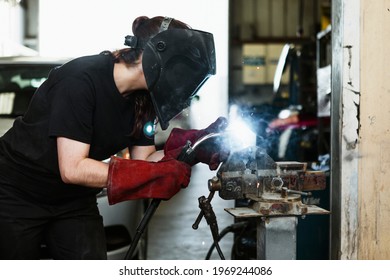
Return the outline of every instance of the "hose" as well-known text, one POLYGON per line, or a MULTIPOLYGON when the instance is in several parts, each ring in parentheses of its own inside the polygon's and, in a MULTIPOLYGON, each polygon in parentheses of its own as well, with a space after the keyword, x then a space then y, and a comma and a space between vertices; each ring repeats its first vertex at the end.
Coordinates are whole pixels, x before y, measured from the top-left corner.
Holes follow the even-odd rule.
POLYGON ((138 244, 139 240, 143 234, 145 229, 149 222, 152 216, 153 216, 161 201, 160 199, 153 199, 145 212, 145 213, 140 223, 137 228, 136 233, 132 241, 131 245, 126 254, 124 259, 126 260, 130 260, 133 255, 138 244))
POLYGON ((222 254, 218 241, 219 243, 225 235, 230 232, 234 232, 238 230, 240 230, 248 226, 248 221, 243 221, 245 222, 238 222, 224 228, 220 233, 216 241, 218 242, 214 242, 210 247, 208 252, 205 258, 205 260, 210 260, 211 255, 215 247, 222 260, 221 254, 222 254))

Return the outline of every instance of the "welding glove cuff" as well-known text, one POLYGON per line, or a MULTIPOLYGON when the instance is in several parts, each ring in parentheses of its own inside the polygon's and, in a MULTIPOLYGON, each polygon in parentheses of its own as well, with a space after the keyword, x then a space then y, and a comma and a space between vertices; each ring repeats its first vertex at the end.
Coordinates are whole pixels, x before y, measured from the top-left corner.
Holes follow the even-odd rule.
POLYGON ((168 200, 171 198, 183 188, 187 187, 190 181, 191 169, 189 165, 166 156, 163 160, 156 162, 151 162, 139 160, 130 160, 112 156, 109 163, 109 167, 107 187, 108 200, 111 205, 128 200, 156 198, 157 199, 168 200))

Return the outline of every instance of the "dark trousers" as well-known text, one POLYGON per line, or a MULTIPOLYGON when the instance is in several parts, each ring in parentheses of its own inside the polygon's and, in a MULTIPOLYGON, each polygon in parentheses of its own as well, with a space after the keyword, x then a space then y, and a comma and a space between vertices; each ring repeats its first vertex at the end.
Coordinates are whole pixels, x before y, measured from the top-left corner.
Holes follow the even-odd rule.
POLYGON ((84 198, 70 201, 53 205, 28 201, 19 194, 9 187, 0 185, 0 259, 6 259, 10 260, 17 259, 38 259, 42 258, 41 253, 42 244, 45 244, 49 252, 49 257, 53 259, 106 259, 107 255, 104 229, 102 219, 97 208, 96 197, 84 198))

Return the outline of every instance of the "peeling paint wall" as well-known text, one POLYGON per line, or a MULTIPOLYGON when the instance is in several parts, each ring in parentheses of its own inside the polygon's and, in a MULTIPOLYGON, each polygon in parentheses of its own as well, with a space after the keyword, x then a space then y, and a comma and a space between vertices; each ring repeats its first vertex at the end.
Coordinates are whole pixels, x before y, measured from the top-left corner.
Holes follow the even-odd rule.
POLYGON ((360 110, 359 147, 359 212, 358 259, 390 259, 390 186, 389 182, 390 174, 390 74, 389 66, 390 62, 390 0, 361 0, 361 42, 361 91, 360 110))
POLYGON ((390 259, 390 105, 390 0, 359 0, 355 1, 341 0, 332 0, 332 116, 331 189, 332 195, 331 254, 332 259, 390 259))
POLYGON ((343 65, 342 69, 343 73, 341 100, 342 104, 342 117, 341 160, 342 164, 341 191, 341 234, 340 259, 356 259, 357 253, 358 198, 358 147, 359 149, 358 135, 360 116, 360 75, 359 71, 360 67, 360 59, 359 55, 360 51, 359 32, 359 16, 360 12, 359 5, 359 1, 343 1, 344 18, 343 19, 343 36, 342 47, 343 65))
POLYGON ((359 28, 360 14, 360 1, 332 0, 332 91, 331 114, 332 121, 331 130, 331 199, 332 203, 331 210, 331 259, 356 259, 358 246, 358 185, 359 147, 360 107, 361 98, 360 91, 360 32, 359 28))

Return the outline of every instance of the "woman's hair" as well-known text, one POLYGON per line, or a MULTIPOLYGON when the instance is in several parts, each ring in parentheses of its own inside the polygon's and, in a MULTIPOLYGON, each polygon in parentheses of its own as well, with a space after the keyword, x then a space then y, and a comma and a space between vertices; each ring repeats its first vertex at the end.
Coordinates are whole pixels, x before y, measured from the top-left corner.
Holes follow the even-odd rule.
MULTIPOLYGON (((131 94, 135 96, 135 123, 134 128, 131 134, 132 137, 139 138, 143 129, 143 124, 146 122, 154 119, 156 115, 152 102, 150 94, 146 90, 141 90, 131 94)), ((144 16, 140 16, 134 20, 132 27, 132 32, 137 39, 145 42, 159 33, 160 27, 164 17, 160 16, 151 18, 144 16)), ((129 65, 135 64, 140 57, 143 51, 143 48, 125 48, 113 52, 112 54, 116 63, 123 62, 129 65)), ((168 29, 176 28, 189 29, 190 27, 186 24, 180 21, 173 19, 170 24, 168 29)))

